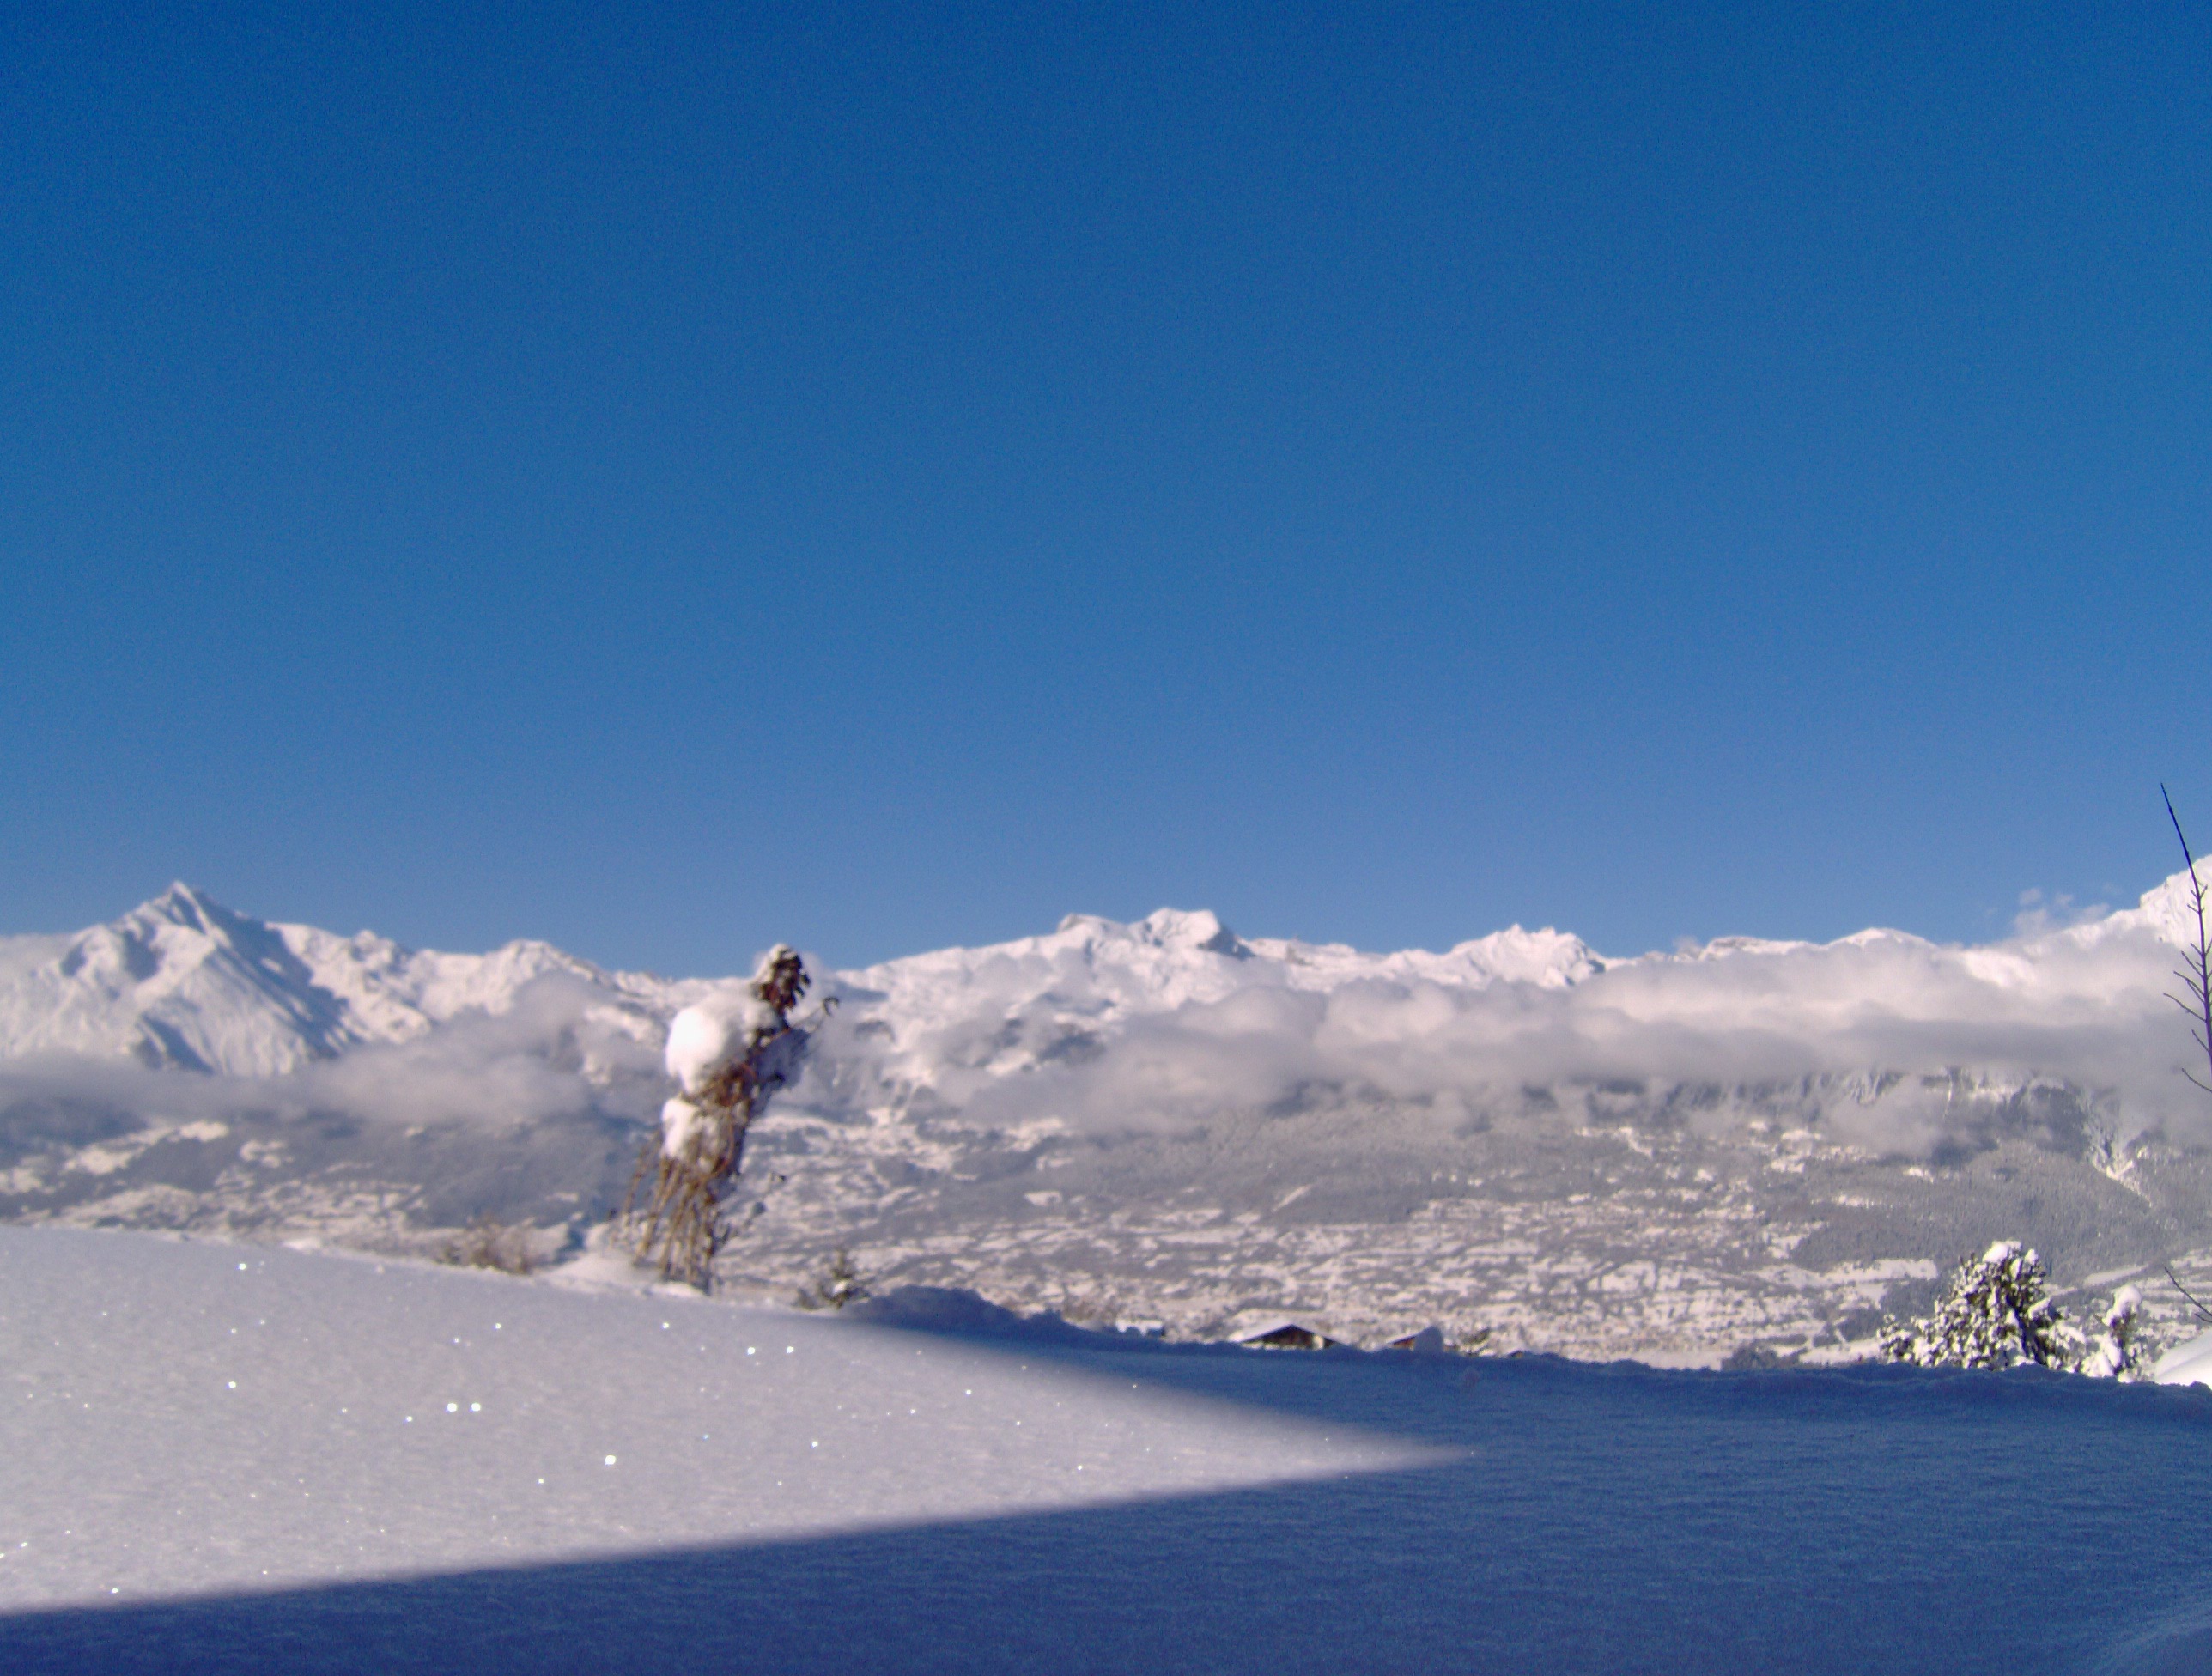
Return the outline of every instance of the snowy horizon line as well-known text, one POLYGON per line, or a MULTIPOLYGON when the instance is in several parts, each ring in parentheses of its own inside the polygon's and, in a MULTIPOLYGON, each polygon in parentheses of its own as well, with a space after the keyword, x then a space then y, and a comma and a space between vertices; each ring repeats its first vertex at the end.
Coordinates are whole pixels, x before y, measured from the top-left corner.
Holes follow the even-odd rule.
MULTIPOLYGON (((1050 930, 985 943, 954 942, 848 967, 818 962, 820 972, 865 973, 938 954, 981 953, 1036 944, 1090 926, 1109 932, 1150 933, 1160 944, 1224 952, 1289 948, 1383 958, 1401 955, 1445 956, 1522 939, 1574 946, 1599 970, 1647 962, 1693 959, 1732 953, 1779 953, 1841 949, 1889 938, 1952 952, 1996 949, 2109 927, 2142 924, 2178 931, 2190 873, 2181 868, 2144 891, 2133 908, 2096 903, 2076 908, 2069 896, 2026 890, 2008 933, 1984 940, 1946 942, 1899 927, 1872 924, 1827 940, 1725 933, 1708 938, 1678 938, 1672 946, 1626 954, 1604 953, 1572 930, 1514 922, 1435 949, 1425 942, 1393 950, 1367 950, 1352 943, 1237 932, 1212 908, 1162 906, 1133 920, 1071 910, 1050 930)), ((751 969, 751 960, 739 961, 725 973, 670 974, 650 968, 605 965, 539 937, 515 937, 482 950, 406 944, 368 926, 346 934, 303 920, 268 917, 234 907, 187 880, 174 877, 167 887, 108 920, 56 932, 0 931, 0 944, 73 938, 179 904, 274 929, 297 929, 356 944, 386 945, 401 954, 483 957, 515 950, 547 950, 606 974, 678 983, 727 981, 751 969)), ((2201 877, 2212 869, 2209 857, 2196 863, 2201 877)))

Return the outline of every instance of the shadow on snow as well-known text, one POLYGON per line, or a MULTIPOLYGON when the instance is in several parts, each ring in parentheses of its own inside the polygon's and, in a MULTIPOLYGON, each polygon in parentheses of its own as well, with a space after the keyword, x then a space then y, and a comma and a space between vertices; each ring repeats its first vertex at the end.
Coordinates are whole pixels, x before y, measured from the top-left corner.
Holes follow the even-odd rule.
POLYGON ((910 1527, 155 1603, 29 1612, 0 1618, 0 1667, 11 1672, 423 1671, 1097 1672, 2007 1672, 2197 1668, 2212 1580, 2212 1398, 2038 1375, 1944 1375, 1904 1369, 1694 1375, 1524 1358, 1489 1361, 1122 1346, 1034 1332, 963 1342, 1444 1447, 1439 1464, 1328 1480, 910 1527))

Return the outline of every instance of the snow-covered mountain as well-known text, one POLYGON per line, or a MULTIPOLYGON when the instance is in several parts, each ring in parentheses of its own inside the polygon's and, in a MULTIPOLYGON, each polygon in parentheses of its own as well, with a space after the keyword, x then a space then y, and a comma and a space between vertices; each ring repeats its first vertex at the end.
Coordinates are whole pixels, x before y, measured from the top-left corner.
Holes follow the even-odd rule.
MULTIPOLYGON (((1384 953, 1235 934, 1210 913, 1163 910, 1129 924, 1077 914, 1046 935, 817 975, 836 1000, 802 1083, 778 1097, 748 1157, 760 1193, 732 1278, 787 1290, 846 1247, 878 1278, 975 1287, 996 1298, 1214 1333, 1258 1314, 1304 1313, 1364 1339, 1437 1320, 1508 1341, 1597 1353, 1706 1354, 1746 1339, 1835 1341, 1924 1286, 1956 1252, 2014 1236, 2039 1242, 2062 1278, 2114 1274, 2212 1249, 2212 1106, 2187 1081, 2190 1045, 2167 999, 2176 938, 2195 932, 2179 877, 2124 912, 1972 948, 1874 930, 1825 944, 1726 938, 1698 949, 1616 960, 1559 931, 1513 928, 1441 951, 1384 953)), ((618 1202, 665 1085, 658 1047, 667 1017, 716 982, 606 971, 538 942, 457 956, 250 918, 180 884, 112 924, 71 935, 0 938, 0 1216, 263 1231, 419 1249, 480 1214, 572 1235, 618 1202)))
POLYGON ((517 941, 486 955, 412 951, 366 931, 348 938, 308 926, 264 923, 179 882, 115 921, 73 934, 0 938, 0 1060, 53 1053, 130 1058, 145 1065, 254 1077, 277 1076, 366 1043, 410 1041, 467 1011, 505 1012, 525 985, 556 974, 648 1005, 662 999, 656 981, 608 973, 539 941, 517 941))
MULTIPOLYGON (((527 985, 556 975, 604 993, 608 1001, 666 1016, 701 987, 640 973, 610 972, 540 941, 520 940, 480 956, 412 950, 368 931, 347 937, 305 925, 261 922, 180 882, 114 921, 70 935, 0 937, 0 1061, 53 1053, 128 1057, 145 1065, 255 1077, 278 1076, 364 1044, 409 1041, 465 1013, 505 1014, 527 985)), ((1070 914, 1054 933, 982 948, 940 950, 829 977, 829 992, 865 1010, 902 1048, 981 1021, 995 1031, 1010 1017, 1046 1008, 1064 1019, 1102 1022, 1224 999, 1251 987, 1322 992, 1361 981, 1415 981, 1479 989, 1504 980, 1558 988, 1600 972, 1607 963, 1577 937, 1515 926, 1437 954, 1418 950, 1370 956, 1342 945, 1238 938, 1210 913, 1163 909, 1133 924, 1070 914)))

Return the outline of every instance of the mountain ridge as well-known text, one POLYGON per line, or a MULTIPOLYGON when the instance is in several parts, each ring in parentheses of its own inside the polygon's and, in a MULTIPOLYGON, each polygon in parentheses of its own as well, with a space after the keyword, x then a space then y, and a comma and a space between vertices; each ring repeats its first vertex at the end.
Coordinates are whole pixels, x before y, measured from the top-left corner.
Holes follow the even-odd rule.
MULTIPOLYGON (((670 980, 652 973, 611 970, 538 939, 517 939, 481 954, 411 949, 368 930, 347 936, 302 923, 259 920, 180 881, 112 921, 75 932, 0 936, 0 1062, 49 1053, 130 1059, 151 1067, 277 1077, 362 1047, 413 1041, 467 1013, 503 1014, 528 986, 551 976, 574 980, 621 1009, 662 1021, 688 1000, 735 977, 670 980)), ((1872 927, 1827 943, 1724 936, 1691 949, 1623 958, 1604 956, 1571 932, 1515 925, 1437 951, 1413 949, 1380 953, 1294 938, 1238 936, 1211 911, 1163 908, 1133 922, 1071 913, 1050 932, 994 944, 927 950, 849 970, 817 970, 823 993, 868 1010, 902 1041, 981 1015, 1003 1020, 1046 1007, 1100 1022, 1214 1003, 1255 987, 1325 993, 1367 981, 1477 992, 1501 984, 1560 992, 1608 973, 1750 957, 1769 959, 1877 946, 1942 950, 1908 932, 1872 927)), ((2177 944, 2195 934, 2183 872, 2146 891, 2137 907, 2033 937, 1954 950, 1990 975, 2051 947, 2086 947, 2142 930, 2177 944)))
MULTIPOLYGON (((735 978, 668 980, 651 973, 609 970, 538 939, 518 939, 477 955, 409 948, 368 930, 346 936, 302 923, 259 920, 181 881, 113 920, 75 932, 0 936, 0 1061, 49 1052, 131 1059, 149 1066, 252 1077, 280 1076, 358 1047, 413 1040, 468 1011, 504 1012, 526 986, 552 975, 568 977, 664 1018, 696 993, 735 978)), ((1053 932, 998 944, 931 950, 849 971, 820 974, 830 992, 846 997, 972 991, 979 976, 1027 972, 1034 981, 1012 987, 1031 1002, 1079 971, 1110 1007, 1170 1008, 1196 999, 1217 999, 1237 985, 1227 973, 1254 962, 1278 969, 1286 987, 1323 988, 1363 978, 1401 978, 1476 985, 1504 981, 1571 984, 1607 964, 1577 937, 1514 926, 1437 954, 1418 950, 1375 956, 1343 945, 1238 937, 1209 911, 1164 908, 1132 923, 1070 914, 1053 932)))

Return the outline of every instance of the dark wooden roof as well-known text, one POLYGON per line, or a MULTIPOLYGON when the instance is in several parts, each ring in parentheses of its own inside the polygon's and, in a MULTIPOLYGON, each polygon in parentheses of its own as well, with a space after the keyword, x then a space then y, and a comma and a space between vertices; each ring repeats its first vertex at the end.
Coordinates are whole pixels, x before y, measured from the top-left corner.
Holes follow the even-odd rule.
POLYGON ((1340 1342, 1295 1322, 1286 1322, 1237 1342, 1248 1346, 1276 1349, 1322 1349, 1337 1345, 1340 1342))

